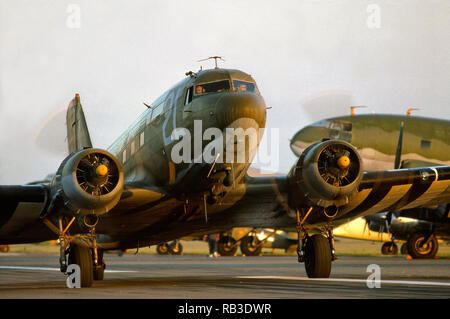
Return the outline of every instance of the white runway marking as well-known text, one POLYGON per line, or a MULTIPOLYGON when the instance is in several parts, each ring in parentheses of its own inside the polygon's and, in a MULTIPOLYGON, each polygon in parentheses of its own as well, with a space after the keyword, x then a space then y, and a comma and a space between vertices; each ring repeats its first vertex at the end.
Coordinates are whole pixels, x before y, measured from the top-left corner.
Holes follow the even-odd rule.
MULTIPOLYGON (((308 281, 318 281, 341 282, 348 282, 363 283, 367 283, 367 280, 363 279, 357 279, 335 278, 315 278, 299 277, 277 276, 238 276, 234 278, 243 279, 260 279, 285 280, 308 281)), ((395 280, 380 280, 380 284, 386 284, 409 285, 432 286, 446 286, 450 287, 450 282, 444 282, 422 281, 395 280)))
MULTIPOLYGON (((59 268, 39 267, 18 266, 17 266, 0 266, 0 269, 4 269, 21 270, 34 270, 53 271, 60 271, 60 269, 59 268)), ((134 273, 138 271, 132 271, 112 270, 105 270, 105 272, 110 273, 134 273)))

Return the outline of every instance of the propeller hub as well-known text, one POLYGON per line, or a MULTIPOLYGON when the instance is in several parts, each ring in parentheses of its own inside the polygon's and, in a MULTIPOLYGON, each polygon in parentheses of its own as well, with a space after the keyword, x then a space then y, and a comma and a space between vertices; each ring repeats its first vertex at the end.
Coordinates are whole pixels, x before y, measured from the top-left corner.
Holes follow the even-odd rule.
POLYGON ((97 175, 97 176, 102 177, 106 176, 108 172, 108 169, 106 165, 102 164, 98 166, 97 167, 95 171, 97 175))
POLYGON ((342 169, 344 169, 346 168, 350 165, 350 161, 349 157, 344 155, 345 156, 341 156, 337 161, 337 165, 342 169))

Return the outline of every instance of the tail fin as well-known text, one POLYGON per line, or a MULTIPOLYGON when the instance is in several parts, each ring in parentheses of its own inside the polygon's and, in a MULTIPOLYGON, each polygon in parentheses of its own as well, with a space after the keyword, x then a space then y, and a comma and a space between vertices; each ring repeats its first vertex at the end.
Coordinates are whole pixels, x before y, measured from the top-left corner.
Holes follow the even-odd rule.
POLYGON ((79 94, 76 94, 74 99, 72 99, 67 110, 66 120, 67 128, 67 137, 69 154, 73 152, 81 150, 87 148, 92 148, 92 144, 86 121, 82 107, 80 102, 80 98, 79 94))

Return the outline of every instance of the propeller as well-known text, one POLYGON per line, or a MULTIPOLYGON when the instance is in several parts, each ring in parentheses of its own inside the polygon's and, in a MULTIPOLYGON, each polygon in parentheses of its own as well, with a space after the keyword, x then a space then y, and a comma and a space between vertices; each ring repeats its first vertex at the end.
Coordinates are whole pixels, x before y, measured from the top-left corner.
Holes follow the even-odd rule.
POLYGON ((335 186, 345 186, 351 184, 358 177, 359 171, 359 160, 343 145, 333 145, 323 150, 318 159, 318 168, 320 176, 329 184, 335 186))
POLYGON ((105 154, 95 153, 93 154, 89 154, 81 160, 76 170, 76 176, 79 186, 86 192, 98 196, 107 194, 113 190, 118 181, 119 175, 116 167, 105 154))

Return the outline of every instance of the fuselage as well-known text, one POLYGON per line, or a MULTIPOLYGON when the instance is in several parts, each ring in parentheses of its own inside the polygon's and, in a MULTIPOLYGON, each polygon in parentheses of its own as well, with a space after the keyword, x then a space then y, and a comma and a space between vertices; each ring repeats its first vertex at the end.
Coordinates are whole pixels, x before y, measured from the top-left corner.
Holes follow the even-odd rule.
MULTIPOLYGON (((235 161, 236 154, 231 158, 225 157, 226 135, 227 129, 241 128, 245 131, 254 130, 257 134, 255 147, 257 147, 261 138, 261 129, 265 128, 266 110, 264 101, 258 90, 256 83, 250 75, 238 70, 214 69, 193 73, 162 94, 111 146, 108 150, 115 155, 123 165, 126 183, 130 185, 149 186, 156 186, 179 193, 191 193, 195 190, 204 191, 208 184, 204 179, 213 164, 215 170, 210 176, 217 172, 229 174, 232 167, 234 178, 242 177, 252 160, 253 155, 247 147, 247 157, 242 161, 235 161), (197 175, 194 182, 192 174, 197 175)), ((237 144, 247 142, 235 137, 232 142, 236 144, 235 153, 240 152, 237 144)))
POLYGON ((412 116, 373 114, 367 115, 343 116, 319 121, 305 127, 296 133, 291 141, 291 148, 296 155, 300 154, 307 146, 324 138, 337 139, 348 141, 357 148, 363 160, 364 170, 380 170, 393 169, 398 145, 401 123, 404 122, 402 149, 401 155, 402 167, 415 167, 435 165, 450 165, 450 121, 438 119, 412 116))

